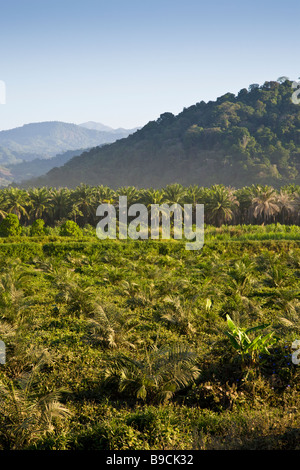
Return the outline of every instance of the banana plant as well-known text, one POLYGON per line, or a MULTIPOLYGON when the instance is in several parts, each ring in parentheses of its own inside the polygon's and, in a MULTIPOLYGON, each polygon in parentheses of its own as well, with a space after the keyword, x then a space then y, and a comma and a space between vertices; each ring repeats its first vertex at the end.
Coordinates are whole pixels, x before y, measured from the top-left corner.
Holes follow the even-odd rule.
POLYGON ((269 348, 277 342, 277 338, 274 336, 274 332, 270 332, 265 335, 259 335, 252 339, 248 335, 252 333, 266 328, 270 325, 264 324, 249 328, 242 328, 236 325, 233 321, 228 314, 226 316, 228 328, 230 328, 225 333, 229 339, 231 344, 234 348, 237 353, 241 358, 243 364, 245 363, 245 359, 250 356, 251 365, 252 364, 256 363, 258 355, 262 353, 269 354, 269 348))

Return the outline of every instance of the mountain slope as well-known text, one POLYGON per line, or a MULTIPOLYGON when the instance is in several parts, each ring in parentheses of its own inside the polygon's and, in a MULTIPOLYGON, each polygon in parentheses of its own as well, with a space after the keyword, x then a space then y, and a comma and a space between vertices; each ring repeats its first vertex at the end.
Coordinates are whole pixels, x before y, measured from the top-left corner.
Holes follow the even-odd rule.
POLYGON ((25 161, 12 165, 8 165, 4 168, 0 168, 0 185, 4 187, 14 182, 15 183, 29 179, 35 178, 45 174, 53 168, 62 166, 73 157, 81 154, 85 149, 79 149, 77 150, 71 150, 47 159, 41 159, 37 158, 31 161, 25 161))
POLYGON ((265 82, 262 86, 252 85, 247 89, 243 89, 236 95, 228 93, 214 101, 206 103, 202 101, 184 110, 176 116, 170 113, 165 113, 133 134, 110 145, 92 149, 72 159, 60 168, 53 169, 44 176, 30 182, 31 185, 60 187, 65 186, 74 187, 81 183, 93 185, 106 185, 114 188, 127 185, 134 185, 138 187, 161 187, 174 182, 178 182, 185 185, 196 184, 206 186, 214 184, 224 184, 238 187, 254 183, 271 184, 277 187, 290 182, 300 183, 300 106, 293 103, 291 99, 293 91, 290 80, 282 83, 274 82, 265 82))
POLYGON ((127 131, 123 130, 119 132, 112 130, 101 131, 94 129, 88 129, 78 125, 56 121, 50 122, 32 123, 13 129, 0 132, 0 163, 5 166, 5 164, 18 163, 23 160, 28 161, 38 158, 49 158, 67 150, 73 150, 89 148, 101 145, 105 143, 111 143, 127 135, 132 131, 127 131))

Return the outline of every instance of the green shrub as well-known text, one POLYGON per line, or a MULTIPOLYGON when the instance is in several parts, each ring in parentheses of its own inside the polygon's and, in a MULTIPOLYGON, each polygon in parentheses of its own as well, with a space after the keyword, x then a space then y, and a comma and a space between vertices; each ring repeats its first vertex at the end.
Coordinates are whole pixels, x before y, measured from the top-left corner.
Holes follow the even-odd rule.
POLYGON ((21 234, 22 230, 22 228, 20 225, 17 215, 13 214, 8 214, 5 219, 3 219, 0 225, 0 236, 5 237, 13 236, 17 236, 21 234))
POLYGON ((41 236, 46 234, 45 228, 44 227, 45 223, 44 220, 40 219, 36 219, 33 223, 30 229, 30 236, 41 236))
POLYGON ((81 231, 80 228, 76 222, 72 221, 66 221, 61 227, 59 232, 60 236, 78 237, 79 236, 81 235, 81 231))

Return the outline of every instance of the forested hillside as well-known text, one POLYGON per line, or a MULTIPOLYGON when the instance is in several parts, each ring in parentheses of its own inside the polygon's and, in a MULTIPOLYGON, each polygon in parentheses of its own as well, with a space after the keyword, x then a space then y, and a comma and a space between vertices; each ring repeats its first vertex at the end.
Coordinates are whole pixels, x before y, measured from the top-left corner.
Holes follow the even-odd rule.
POLYGON ((262 85, 253 84, 243 89, 236 95, 228 93, 220 97, 215 101, 206 102, 202 101, 184 110, 176 116, 167 112, 126 138, 100 148, 95 148, 69 161, 61 168, 55 168, 45 176, 29 182, 27 186, 75 187, 82 182, 92 185, 106 185, 115 188, 126 185, 134 185, 138 187, 160 187, 176 182, 185 185, 195 184, 208 187, 213 184, 223 184, 238 187, 250 184, 270 184, 278 188, 285 184, 300 182, 299 168, 300 142, 300 106, 293 103, 291 98, 293 93, 292 81, 286 80, 266 82, 262 85))

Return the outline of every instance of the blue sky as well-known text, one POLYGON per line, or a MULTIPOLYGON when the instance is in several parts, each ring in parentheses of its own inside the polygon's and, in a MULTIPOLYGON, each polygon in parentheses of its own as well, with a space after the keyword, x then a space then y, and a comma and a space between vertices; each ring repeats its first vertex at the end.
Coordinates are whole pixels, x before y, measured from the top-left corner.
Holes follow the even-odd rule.
POLYGON ((176 114, 196 102, 214 100, 228 91, 235 93, 252 83, 262 83, 267 80, 276 80, 281 74, 296 80, 300 75, 300 66, 298 58, 300 0, 220 1, 182 0, 50 0, 1 0, 0 5, 0 79, 6 82, 6 105, 0 105, 0 130, 16 127, 30 122, 51 121, 55 120, 77 123, 93 120, 114 127, 130 128, 143 125, 167 111, 176 114))

